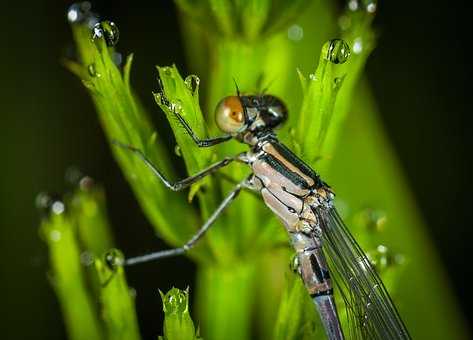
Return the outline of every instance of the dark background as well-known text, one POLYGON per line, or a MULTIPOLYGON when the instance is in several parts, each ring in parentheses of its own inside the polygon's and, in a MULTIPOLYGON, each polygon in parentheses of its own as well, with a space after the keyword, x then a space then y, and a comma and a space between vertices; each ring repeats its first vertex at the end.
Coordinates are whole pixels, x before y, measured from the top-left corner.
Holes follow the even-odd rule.
MULTIPOLYGON (((60 60, 67 52, 71 37, 64 15, 68 2, 37 1, 23 2, 2 4, 0 62, 1 66, 0 139, 2 154, 0 158, 0 291, 1 297, 0 334, 7 339, 43 338, 56 339, 65 337, 58 304, 46 278, 47 259, 45 245, 39 241, 37 230, 39 219, 33 206, 36 193, 43 190, 62 192, 67 189, 63 179, 65 168, 76 165, 105 185, 107 193, 109 211, 118 241, 126 253, 137 254, 163 246, 155 237, 107 148, 92 105, 80 82, 61 66, 60 60)), ((469 2, 418 2, 382 1, 379 6, 376 24, 381 35, 378 46, 368 62, 367 73, 387 130, 444 265, 464 314, 471 321, 470 291, 471 255, 468 248, 472 239, 471 174, 471 51, 471 10, 469 2)), ((94 6, 102 16, 117 21, 122 32, 119 48, 123 53, 135 52, 133 83, 150 112, 157 112, 150 92, 156 88, 154 65, 175 63, 185 71, 185 60, 174 6, 169 2, 136 1, 132 7, 128 1, 99 1, 94 6)), ((130 284, 136 288, 140 323, 147 339, 160 334, 162 317, 157 287, 165 290, 173 285, 182 288, 188 285, 192 265, 184 258, 165 260, 160 268, 151 264, 134 267, 128 273, 130 284)))

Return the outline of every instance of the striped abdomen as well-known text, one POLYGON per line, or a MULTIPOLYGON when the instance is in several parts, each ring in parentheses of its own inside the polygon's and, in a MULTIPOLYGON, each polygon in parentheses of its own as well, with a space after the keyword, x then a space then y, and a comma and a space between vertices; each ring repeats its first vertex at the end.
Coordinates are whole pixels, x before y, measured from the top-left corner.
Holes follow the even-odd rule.
POLYGON ((328 268, 322 249, 321 239, 315 234, 318 227, 318 221, 312 210, 311 205, 323 184, 313 170, 278 142, 267 141, 258 151, 262 151, 251 165, 261 193, 266 204, 283 222, 291 238, 291 242, 297 253, 298 267, 299 272, 309 293, 313 299, 325 328, 331 339, 344 339, 341 329, 333 296, 333 291, 328 268))

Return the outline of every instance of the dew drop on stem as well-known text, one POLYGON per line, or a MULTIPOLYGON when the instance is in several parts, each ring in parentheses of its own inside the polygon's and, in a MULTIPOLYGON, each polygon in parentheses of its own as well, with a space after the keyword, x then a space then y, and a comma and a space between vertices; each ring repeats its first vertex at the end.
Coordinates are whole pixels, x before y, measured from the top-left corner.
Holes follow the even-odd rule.
POLYGON ((194 75, 190 75, 186 77, 184 81, 188 89, 193 93, 198 89, 200 83, 200 79, 198 76, 194 75))
POLYGON ((95 65, 95 64, 91 63, 93 64, 89 64, 87 68, 88 72, 88 74, 92 77, 100 77, 100 75, 97 71, 95 65))
POLYGON ((368 13, 373 14, 376 12, 377 8, 377 4, 376 0, 365 0, 365 8, 368 13))
POLYGON ((65 210, 65 205, 60 196, 59 195, 46 193, 43 192, 37 195, 35 202, 37 208, 41 213, 45 215, 54 214, 58 215, 62 214, 65 210))
POLYGON ((179 157, 182 157, 182 154, 181 149, 179 145, 175 145, 174 149, 174 153, 179 157))
POLYGON ((124 265, 124 257, 122 253, 117 249, 110 249, 104 256, 104 260, 106 264, 110 270, 114 270, 118 267, 124 265))
POLYGON ((348 59, 350 55, 350 49, 348 45, 344 40, 340 39, 332 39, 326 44, 328 44, 327 48, 326 59, 335 64, 341 64, 345 63, 348 59))
POLYGON ((117 26, 114 22, 110 21, 103 21, 94 25, 92 32, 92 38, 94 41, 98 39, 104 39, 108 47, 112 47, 118 44, 119 36, 119 30, 117 26))
POLYGON ((85 24, 90 27, 93 27, 98 21, 98 15, 91 11, 91 3, 87 1, 81 2, 74 3, 68 8, 67 13, 67 19, 70 24, 85 24))
POLYGON ((353 50, 354 54, 360 54, 363 50, 363 46, 362 39, 359 37, 355 39, 353 43, 353 50))

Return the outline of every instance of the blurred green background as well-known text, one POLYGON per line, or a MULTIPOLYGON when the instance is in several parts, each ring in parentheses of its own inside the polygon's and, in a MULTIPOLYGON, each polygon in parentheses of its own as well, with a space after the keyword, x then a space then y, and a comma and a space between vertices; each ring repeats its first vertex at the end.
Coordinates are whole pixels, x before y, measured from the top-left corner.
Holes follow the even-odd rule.
MULTIPOLYGON (((61 58, 70 54, 72 39, 64 14, 69 2, 36 2, 11 4, 2 11, 2 52, 0 56, 4 81, 1 93, 0 140, 5 155, 2 159, 0 179, 0 286, 2 295, 1 312, 1 337, 7 339, 59 339, 65 336, 58 304, 46 278, 47 259, 45 246, 39 239, 37 229, 39 217, 34 207, 34 197, 41 190, 62 192, 67 189, 64 183, 64 171, 71 165, 77 165, 85 172, 104 184, 107 194, 109 212, 118 242, 128 254, 137 254, 164 246, 154 235, 108 150, 91 102, 81 85, 60 63, 61 58)), ((471 316, 467 275, 471 270, 469 263, 468 242, 471 237, 471 184, 469 115, 472 104, 468 101, 471 66, 468 59, 469 5, 457 1, 455 7, 446 8, 444 4, 386 2, 380 4, 375 24, 380 34, 378 45, 368 61, 366 72, 387 130, 444 265, 465 316, 471 316)), ((134 2, 134 7, 124 1, 94 1, 94 8, 105 17, 120 22, 120 51, 124 53, 135 52, 133 85, 150 113, 158 111, 150 92, 156 88, 154 65, 176 63, 181 70, 186 70, 184 55, 175 8, 171 2, 134 2)), ((128 270, 129 283, 137 290, 138 315, 145 338, 161 333, 161 314, 158 287, 165 290, 174 285, 182 288, 188 285, 193 266, 186 258, 178 258, 160 263, 159 269, 153 264, 142 265, 128 270), (162 276, 162 272, 173 272, 172 276, 162 276)), ((166 124, 162 115, 154 115, 156 125, 166 124)))

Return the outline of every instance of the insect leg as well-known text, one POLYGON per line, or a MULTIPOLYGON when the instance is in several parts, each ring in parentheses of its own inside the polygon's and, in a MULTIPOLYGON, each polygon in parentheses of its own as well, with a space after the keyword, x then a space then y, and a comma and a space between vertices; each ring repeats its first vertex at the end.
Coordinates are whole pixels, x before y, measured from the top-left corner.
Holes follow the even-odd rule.
POLYGON ((173 109, 172 111, 186 131, 193 140, 198 147, 208 147, 216 145, 227 141, 233 138, 231 137, 233 136, 226 134, 221 136, 213 137, 205 139, 200 139, 185 120, 177 111, 173 109))
POLYGON ((171 103, 165 95, 164 90, 161 79, 158 76, 158 85, 159 89, 158 90, 161 95, 163 102, 173 113, 176 116, 180 123, 198 147, 210 147, 227 141, 233 138, 232 136, 227 134, 221 136, 208 138, 204 139, 200 139, 195 133, 190 126, 185 120, 175 109, 171 103))
POLYGON ((240 192, 242 188, 246 187, 245 181, 236 186, 226 197, 209 218, 193 236, 182 247, 166 250, 156 252, 132 258, 125 260, 125 265, 133 265, 139 263, 146 262, 158 259, 180 255, 184 253, 193 247, 197 242, 207 231, 221 214, 228 205, 235 199, 240 192))
POLYGON ((165 178, 163 174, 144 154, 141 150, 129 145, 124 144, 115 140, 111 143, 119 147, 130 151, 137 155, 145 164, 164 184, 168 188, 174 191, 178 191, 183 189, 200 180, 210 174, 221 168, 226 166, 238 158, 239 157, 227 157, 192 176, 183 179, 175 182, 174 183, 165 178))

